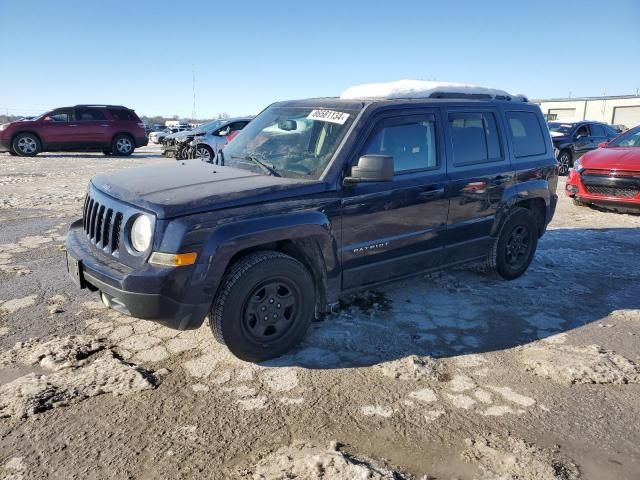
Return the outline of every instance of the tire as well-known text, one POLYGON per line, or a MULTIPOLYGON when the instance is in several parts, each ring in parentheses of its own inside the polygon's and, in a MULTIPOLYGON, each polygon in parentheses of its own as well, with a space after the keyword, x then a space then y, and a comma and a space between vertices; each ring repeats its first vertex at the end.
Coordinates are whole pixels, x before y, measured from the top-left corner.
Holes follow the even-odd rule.
POLYGON ((16 155, 18 154, 13 151, 11 149, 8 153, 12 156, 18 156, 16 155))
POLYGON ((134 140, 128 135, 121 134, 115 136, 112 143, 111 151, 113 155, 120 156, 128 156, 132 154, 135 148, 134 140))
POLYGON ((103 152, 102 153, 107 156, 108 156, 112 155, 112 151, 110 150, 103 150, 103 152))
POLYGON ((558 156, 558 171, 559 175, 563 176, 568 175, 569 169, 573 166, 572 155, 569 150, 565 149, 566 150, 561 150, 558 156))
POLYGON ((509 212, 491 249, 488 254, 487 265, 489 271, 500 278, 506 280, 512 280, 518 278, 526 271, 534 257, 537 248, 538 238, 538 225, 535 215, 530 210, 520 207, 515 207, 509 212))
POLYGON ((223 279, 212 305, 208 320, 211 329, 216 340, 227 346, 236 357, 246 361, 259 362, 281 355, 297 344, 304 336, 308 329, 315 311, 316 296, 314 283, 311 275, 304 265, 292 257, 276 251, 261 251, 251 254, 234 263, 223 279))
POLYGON ((39 139, 36 135, 29 133, 23 133, 17 135, 12 142, 12 149, 15 154, 19 156, 34 156, 40 153, 42 147, 39 139))
POLYGON ((215 154, 213 150, 210 146, 202 144, 196 145, 195 158, 199 159, 203 161, 211 163, 215 158, 215 154))

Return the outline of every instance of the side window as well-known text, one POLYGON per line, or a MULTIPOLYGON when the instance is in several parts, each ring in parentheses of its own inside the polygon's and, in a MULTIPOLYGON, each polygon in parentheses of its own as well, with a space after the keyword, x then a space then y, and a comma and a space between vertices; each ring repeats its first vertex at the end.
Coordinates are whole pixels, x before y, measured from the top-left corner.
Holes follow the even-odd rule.
POLYGON ((589 134, 589 130, 587 126, 588 125, 582 125, 576 130, 575 137, 582 136, 588 136, 589 134))
POLYGON ((592 136, 599 137, 605 137, 606 135, 604 130, 602 126, 597 124, 591 124, 590 126, 591 134, 592 136))
POLYGON ((69 109, 65 109, 63 110, 58 110, 51 113, 48 117, 54 122, 70 122, 74 121, 73 110, 69 109))
POLYGON ((438 162, 436 144, 435 119, 431 117, 416 116, 414 120, 409 117, 381 120, 370 136, 360 155, 372 154, 391 155, 394 159, 395 172, 399 172, 424 169, 432 169, 438 167, 438 162))
POLYGON ((77 121, 97 121, 106 120, 106 117, 102 111, 97 109, 88 109, 76 109, 76 117, 77 121))
POLYGON ((454 165, 459 166, 470 164, 494 162, 502 160, 503 158, 498 130, 494 114, 489 112, 479 113, 449 113, 449 124, 451 135, 454 165))
POLYGON ((246 126, 247 122, 236 122, 231 124, 230 125, 230 133, 233 132, 241 130, 246 126))
POLYGON ((113 119, 119 121, 137 121, 135 114, 132 111, 124 109, 118 109, 112 108, 114 109, 109 109, 110 114, 113 119))
POLYGON ((546 146, 543 132, 537 114, 530 112, 522 112, 511 111, 506 113, 507 122, 508 121, 514 148, 514 157, 525 157, 546 154, 546 146))

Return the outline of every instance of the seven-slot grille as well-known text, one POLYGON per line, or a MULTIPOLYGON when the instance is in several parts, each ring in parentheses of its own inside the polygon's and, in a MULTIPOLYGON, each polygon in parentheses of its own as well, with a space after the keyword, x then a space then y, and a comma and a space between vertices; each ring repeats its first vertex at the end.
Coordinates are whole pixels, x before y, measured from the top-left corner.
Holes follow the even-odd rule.
POLYGON ((120 243, 120 236, 123 218, 123 214, 111 208, 107 205, 101 205, 99 202, 87 195, 84 206, 83 215, 83 228, 88 238, 93 244, 111 254, 117 254, 120 243))

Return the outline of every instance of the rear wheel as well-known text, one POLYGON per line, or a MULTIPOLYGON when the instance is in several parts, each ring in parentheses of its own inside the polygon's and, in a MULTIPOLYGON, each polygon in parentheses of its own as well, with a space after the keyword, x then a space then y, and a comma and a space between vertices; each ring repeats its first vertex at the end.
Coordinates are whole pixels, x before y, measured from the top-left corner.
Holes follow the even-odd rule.
POLYGON ((8 153, 12 156, 17 156, 17 154, 13 151, 11 149, 8 153))
POLYGON ((572 165, 572 156, 570 150, 562 150, 559 155, 557 161, 558 159, 558 170, 560 175, 567 175, 572 165))
POLYGON ((518 278, 526 271, 534 257, 538 240, 538 227, 535 215, 528 208, 516 207, 509 212, 489 253, 487 261, 488 269, 503 279, 510 280, 518 278))
POLYGON ((40 141, 37 136, 29 133, 23 133, 18 135, 13 139, 12 146, 13 151, 19 156, 34 156, 38 154, 41 150, 41 145, 40 141))
POLYGON ((239 358, 248 361, 261 361, 278 356, 295 346, 304 336, 311 322, 315 309, 316 297, 314 283, 309 271, 296 259, 276 251, 261 251, 248 255, 234 264, 224 278, 212 306, 209 316, 209 324, 216 339, 227 346, 232 353, 239 358))
POLYGON ((112 155, 112 151, 110 150, 103 150, 103 152, 102 153, 107 156, 108 156, 112 155))
POLYGON ((117 135, 112 142, 112 146, 111 151, 113 155, 124 156, 128 156, 132 154, 134 150, 134 145, 133 140, 130 136, 126 135, 117 135))

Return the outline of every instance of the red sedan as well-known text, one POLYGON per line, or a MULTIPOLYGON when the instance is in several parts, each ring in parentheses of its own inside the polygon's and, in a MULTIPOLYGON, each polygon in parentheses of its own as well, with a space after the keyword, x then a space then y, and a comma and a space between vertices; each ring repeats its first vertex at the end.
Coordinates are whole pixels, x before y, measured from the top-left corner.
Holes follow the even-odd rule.
POLYGON ((620 135, 608 143, 600 144, 598 149, 590 152, 574 162, 573 169, 570 170, 566 186, 565 194, 573 199, 577 205, 591 204, 616 210, 627 212, 640 213, 640 125, 620 135))

